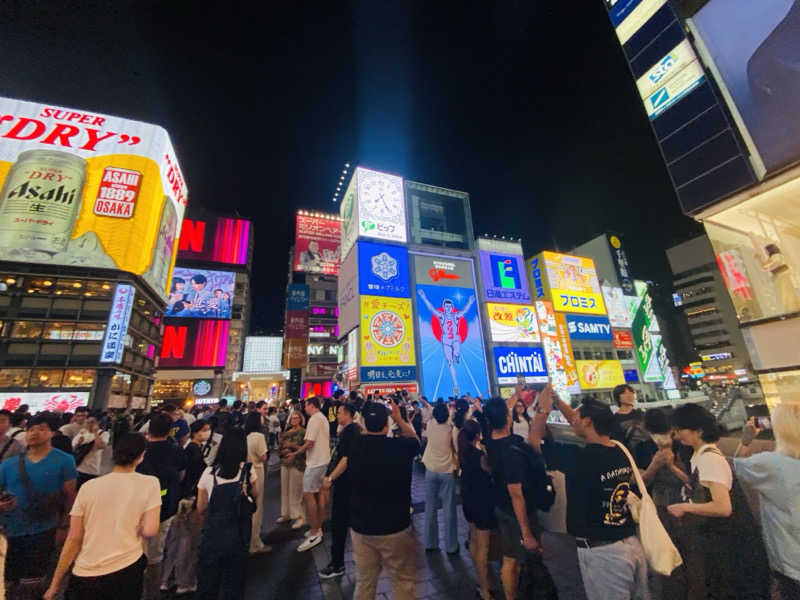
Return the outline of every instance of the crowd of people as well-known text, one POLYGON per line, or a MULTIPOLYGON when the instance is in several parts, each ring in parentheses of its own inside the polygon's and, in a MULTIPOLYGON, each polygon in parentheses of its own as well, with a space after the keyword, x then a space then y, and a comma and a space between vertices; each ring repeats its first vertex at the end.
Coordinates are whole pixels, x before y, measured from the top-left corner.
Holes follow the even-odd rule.
POLYGON ((573 404, 560 400, 550 387, 520 388, 509 399, 457 398, 430 400, 402 393, 365 398, 355 392, 282 404, 226 402, 186 410, 167 403, 146 414, 111 414, 79 408, 72 414, 0 411, 0 553, 6 598, 153 600, 165 590, 203 600, 244 598, 249 556, 272 552, 262 537, 265 502, 281 503, 277 525, 305 531, 296 551, 307 552, 331 535, 331 561, 318 575, 329 580, 345 574, 345 548, 349 534, 355 565, 355 600, 375 599, 381 572, 389 574, 393 599, 416 599, 417 544, 429 553, 459 554, 464 543, 474 564, 477 598, 515 598, 558 598, 558 587, 548 567, 545 537, 557 499, 567 505, 563 531, 574 539, 581 578, 588 600, 634 599, 771 598, 774 588, 783 600, 800 599, 800 407, 782 403, 771 409, 776 451, 753 453, 752 441, 761 431, 749 421, 732 463, 719 450, 720 429, 710 411, 691 403, 672 410, 636 410, 634 389, 623 385, 614 390, 615 409, 592 397, 573 404), (670 573, 655 571, 641 542, 633 500, 644 495, 635 483, 639 474, 683 563, 670 573), (414 469, 424 470, 425 508, 423 530, 414 531, 411 491, 414 469), (548 415, 558 409, 584 443, 557 444, 548 428, 548 415), (280 473, 280 499, 265 497, 269 457, 275 451, 280 473), (470 531, 467 539, 458 539, 459 502, 470 531))

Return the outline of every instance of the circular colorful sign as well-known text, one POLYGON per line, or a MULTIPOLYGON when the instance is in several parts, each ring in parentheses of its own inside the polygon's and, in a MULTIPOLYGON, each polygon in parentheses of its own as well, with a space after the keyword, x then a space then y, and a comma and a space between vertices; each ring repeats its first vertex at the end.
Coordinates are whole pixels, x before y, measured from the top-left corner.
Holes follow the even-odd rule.
POLYGON ((381 310, 373 316, 370 322, 370 333, 373 340, 381 346, 387 348, 391 348, 397 346, 405 337, 405 326, 402 319, 397 313, 387 310, 381 310))

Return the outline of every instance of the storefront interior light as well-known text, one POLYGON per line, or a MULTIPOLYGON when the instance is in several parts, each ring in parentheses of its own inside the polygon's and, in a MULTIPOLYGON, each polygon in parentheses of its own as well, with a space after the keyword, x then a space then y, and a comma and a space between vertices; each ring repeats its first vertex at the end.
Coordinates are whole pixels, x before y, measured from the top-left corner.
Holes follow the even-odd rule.
POLYGON ((31 289, 29 289, 28 288, 27 293, 30 294, 34 293, 35 290, 31 289))
POLYGON ((103 290, 110 290, 111 287, 110 284, 105 283, 101 286, 103 290))
POLYGON ((7 278, 6 281, 7 284, 12 285, 16 283, 16 280, 13 278, 7 278))
POLYGON ((51 286, 52 284, 52 282, 48 280, 46 280, 41 283, 45 286, 51 286))
POLYGON ((77 289, 82 287, 82 284, 79 282, 74 282, 73 285, 73 287, 77 289))

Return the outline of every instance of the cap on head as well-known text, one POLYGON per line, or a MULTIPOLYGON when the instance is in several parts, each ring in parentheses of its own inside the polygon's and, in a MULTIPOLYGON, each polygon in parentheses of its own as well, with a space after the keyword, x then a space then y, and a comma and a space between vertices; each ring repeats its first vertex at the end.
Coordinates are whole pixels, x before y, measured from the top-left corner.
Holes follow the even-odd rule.
POLYGON ((388 410, 384 404, 373 402, 367 402, 362 409, 362 414, 367 431, 373 433, 378 433, 382 431, 388 422, 388 410))

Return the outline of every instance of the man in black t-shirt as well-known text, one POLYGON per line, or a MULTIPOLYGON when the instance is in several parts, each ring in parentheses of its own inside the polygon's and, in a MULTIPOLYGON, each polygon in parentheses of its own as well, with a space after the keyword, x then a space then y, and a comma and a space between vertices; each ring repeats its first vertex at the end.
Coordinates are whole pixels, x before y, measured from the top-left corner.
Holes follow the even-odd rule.
MULTIPOLYGON (((585 440, 586 446, 554 466, 565 473, 567 497, 567 530, 575 538, 578 549, 579 564, 588 600, 608 600, 614 598, 648 598, 647 579, 648 568, 644 551, 636 534, 636 525, 626 504, 634 471, 624 452, 610 439, 615 427, 615 419, 609 407, 598 400, 585 399, 577 411, 555 398, 559 409, 578 435, 585 440)), ((553 407, 554 395, 547 395, 539 399, 540 411, 549 412, 553 407)))
MULTIPOLYGON (((553 580, 542 560, 541 531, 537 517, 537 508, 544 499, 538 496, 546 490, 549 481, 544 462, 539 452, 520 436, 512 434, 512 408, 516 401, 516 394, 507 402, 500 398, 490 399, 482 411, 491 429, 491 436, 486 442, 487 453, 494 484, 495 512, 501 536, 503 557, 501 576, 506 598, 512 600, 517 597, 520 568, 523 563, 529 566, 530 574, 541 598, 556 598, 557 594, 553 580)), ((540 440, 545 428, 546 415, 537 413, 530 426, 535 430, 531 440, 540 440)))
POLYGON ((326 398, 321 409, 323 415, 327 420, 329 424, 329 433, 331 444, 335 441, 338 429, 337 412, 342 403, 341 403, 340 399, 343 394, 342 390, 337 390, 335 393, 333 398, 326 398))
POLYGON ((358 438, 348 459, 348 469, 351 479, 350 525, 356 571, 355 599, 374 598, 382 566, 386 568, 392 580, 392 598, 399 600, 413 600, 415 596, 416 551, 414 538, 410 528, 411 486, 413 460, 420 450, 419 441, 411 425, 403 419, 397 403, 391 401, 391 417, 399 429, 400 437, 387 438, 389 410, 382 403, 366 402, 361 410, 366 430, 358 438))
POLYGON ((319 572, 320 578, 327 579, 343 575, 345 571, 344 564, 344 554, 347 531, 350 520, 351 477, 348 465, 350 455, 361 431, 360 426, 352 421, 355 415, 355 408, 349 404, 341 404, 338 409, 337 418, 338 425, 342 428, 338 437, 337 445, 329 465, 329 472, 323 481, 323 490, 327 496, 332 487, 331 528, 333 538, 331 552, 331 560, 328 566, 319 572))
POLYGON ((159 533, 155 536, 147 539, 145 548, 148 564, 145 574, 143 600, 157 599, 160 593, 161 565, 163 558, 167 535, 174 516, 177 512, 181 493, 181 484, 186 466, 185 452, 168 438, 173 425, 172 419, 165 413, 156 413, 150 419, 147 437, 149 442, 142 462, 137 468, 137 472, 155 476, 159 479, 162 500, 159 533))

